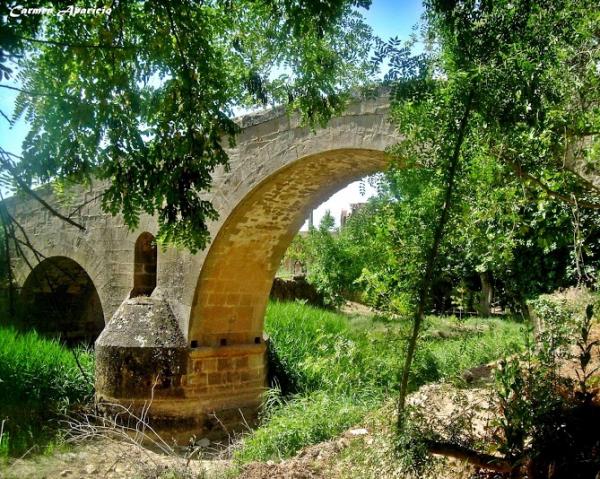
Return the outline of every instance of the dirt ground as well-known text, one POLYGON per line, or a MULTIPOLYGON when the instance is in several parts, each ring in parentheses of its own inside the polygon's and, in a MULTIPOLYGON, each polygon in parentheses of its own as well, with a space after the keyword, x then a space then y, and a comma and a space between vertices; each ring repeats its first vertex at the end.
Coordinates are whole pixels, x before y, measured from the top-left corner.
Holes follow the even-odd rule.
MULTIPOLYGON (((354 451, 360 450, 360 455, 367 457, 381 451, 384 431, 378 430, 380 426, 372 423, 369 429, 361 427, 351 429, 338 438, 305 448, 292 458, 281 462, 250 463, 237 472, 227 460, 186 460, 182 458, 164 456, 134 445, 104 440, 96 440, 76 445, 69 451, 46 456, 26 457, 5 466, 0 466, 0 479, 52 479, 56 478, 79 479, 103 478, 110 479, 220 479, 230 477, 238 477, 242 479, 327 479, 357 477, 367 477, 368 472, 357 470, 352 457, 354 451)), ((465 479, 469 476, 463 474, 465 468, 457 463, 445 468, 444 475, 437 475, 435 479, 465 479)), ((378 477, 397 477, 392 474, 386 474, 378 477)), ((433 388, 426 394, 437 394, 433 388)), ((373 465, 363 464, 370 469, 373 465)))
MULTIPOLYGON (((392 436, 388 420, 385 425, 381 421, 384 416, 378 415, 366 421, 367 427, 360 427, 348 430, 340 437, 329 441, 305 448, 293 458, 279 463, 250 463, 243 468, 239 477, 243 479, 399 479, 411 479, 400 473, 391 457, 390 442, 392 436)), ((431 472, 429 476, 418 479, 468 479, 474 471, 472 467, 453 460, 442 460, 431 472)), ((425 395, 438 394, 439 390, 432 388, 425 395)), ((426 400, 426 396, 420 396, 421 400, 426 400)), ((389 407, 387 412, 392 412, 389 407)))
POLYGON ((208 479, 221 477, 228 465, 227 461, 212 460, 208 461, 192 460, 188 462, 183 458, 162 455, 132 444, 107 440, 93 440, 82 444, 74 445, 69 451, 33 457, 25 457, 6 465, 0 465, 0 479, 52 479, 56 478, 79 479, 104 478, 109 479, 147 479, 165 477, 174 478, 204 478, 208 479), (167 476, 167 472, 173 473, 167 476))
MULTIPOLYGON (((49 479, 58 478, 81 479, 102 478, 115 479, 221 479, 236 477, 243 479, 348 479, 352 478, 369 479, 410 479, 398 471, 397 465, 391 458, 393 426, 388 419, 394 415, 393 404, 388 404, 384 409, 365 419, 364 423, 347 431, 338 438, 305 448, 294 457, 281 462, 251 463, 238 470, 228 460, 193 460, 187 461, 183 458, 161 455, 134 445, 102 440, 97 440, 74 446, 71 451, 17 460, 0 471, 0 479, 49 479)), ((487 425, 494 415, 489 389, 481 386, 459 391, 450 384, 437 384, 425 385, 410 397, 410 403, 417 405, 426 405, 427 412, 442 423, 458 415, 467 403, 473 412, 472 425, 477 432, 484 436, 487 425)), ((428 476, 418 479, 469 479, 475 471, 471 466, 452 459, 439 458, 440 462, 428 476)))

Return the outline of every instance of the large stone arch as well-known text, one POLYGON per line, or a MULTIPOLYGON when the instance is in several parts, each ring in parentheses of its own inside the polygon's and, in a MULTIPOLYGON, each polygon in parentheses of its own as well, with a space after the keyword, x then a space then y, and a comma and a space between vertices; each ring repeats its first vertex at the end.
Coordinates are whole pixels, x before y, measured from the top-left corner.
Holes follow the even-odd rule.
POLYGON ((386 160, 384 151, 358 148, 342 148, 318 153, 299 159, 266 178, 239 203, 224 223, 211 245, 202 267, 192 307, 188 337, 192 347, 208 347, 242 344, 260 344, 262 340, 264 313, 274 276, 287 247, 305 220, 310 211, 338 190, 352 181, 385 168, 386 160))
POLYGON ((162 419, 188 417, 188 426, 198 434, 211 434, 225 424, 229 427, 254 418, 266 386, 266 345, 263 339, 264 312, 275 271, 287 247, 311 209, 348 183, 366 175, 385 169, 387 163, 385 149, 401 139, 388 120, 388 104, 384 97, 351 105, 342 116, 332 119, 328 126, 314 131, 302 125, 298 118, 270 112, 242 121, 243 129, 236 148, 229 153, 232 169, 215 173, 211 200, 220 213, 220 220, 209 225, 213 239, 209 248, 184 262, 187 273, 181 289, 175 289, 175 294, 182 300, 173 302, 180 315, 188 307, 188 321, 178 321, 187 342, 187 364, 179 369, 174 383, 181 387, 161 392, 162 402, 156 404, 154 414, 162 419), (176 405, 169 397, 183 396, 176 405))
POLYGON ((43 334, 57 337, 71 345, 82 342, 93 343, 105 326, 104 315, 101 301, 93 281, 87 272, 76 261, 64 256, 52 256, 41 261, 32 270, 22 285, 20 296, 19 326, 25 329, 34 329, 43 334))
POLYGON ((15 283, 22 289, 33 271, 42 263, 48 259, 62 257, 69 259, 80 266, 92 280, 99 296, 102 307, 105 323, 110 319, 111 309, 111 303, 115 303, 110 288, 111 283, 110 272, 107 267, 104 255, 100 254, 90 246, 86 240, 65 229, 53 233, 53 241, 48 241, 43 247, 35 245, 40 253, 36 254, 23 248, 20 255, 15 254, 14 271, 15 283))
POLYGON ((80 265, 92 279, 101 301, 105 322, 108 322, 114 312, 126 297, 132 287, 133 255, 134 239, 130 238, 120 218, 104 214, 100 208, 99 192, 105 186, 98 182, 91 186, 75 186, 70 191, 72 205, 65 206, 62 200, 56 197, 48 185, 37 190, 37 194, 53 207, 68 217, 74 209, 73 205, 83 205, 72 218, 77 223, 83 226, 85 230, 80 230, 52 214, 40 203, 29 197, 13 197, 5 201, 7 209, 20 226, 16 231, 18 248, 11 241, 11 258, 16 288, 21 288, 33 269, 41 262, 48 258, 57 257, 66 257, 80 265), (118 261, 125 244, 131 251, 131 259, 126 261, 118 261))
MULTIPOLYGON (((330 120, 326 127, 313 129, 303 124, 298 116, 286 114, 282 109, 271 110, 242 117, 238 122, 242 130, 236 138, 236 146, 228 150, 230 167, 228 171, 221 168, 213 173, 213 186, 209 198, 219 213, 219 219, 208 226, 214 244, 226 224, 231 224, 230 217, 244 205, 252 193, 277 175, 296 174, 301 178, 317 173, 330 162, 335 170, 337 150, 342 156, 344 151, 376 151, 381 153, 401 139, 395 127, 389 121, 389 97, 381 97, 352 102, 341 115, 330 120), (296 164, 298 168, 309 158, 313 158, 314 169, 307 168, 304 172, 289 168, 296 164)), ((166 294, 188 343, 198 338, 188 337, 198 318, 197 303, 200 297, 200 274, 212 249, 212 243, 208 248, 194 255, 170 249, 158 256, 162 266, 157 288, 166 294)), ((345 178, 333 171, 329 190, 324 183, 321 193, 323 198, 369 170, 356 163, 354 173, 345 178)), ((312 199, 318 204, 319 198, 315 195, 312 199)))

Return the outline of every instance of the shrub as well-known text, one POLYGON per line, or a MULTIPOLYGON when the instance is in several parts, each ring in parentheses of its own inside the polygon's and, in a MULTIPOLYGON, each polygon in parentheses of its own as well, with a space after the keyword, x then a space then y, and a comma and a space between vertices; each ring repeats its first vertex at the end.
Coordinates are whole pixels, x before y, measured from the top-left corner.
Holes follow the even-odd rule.
POLYGON ((557 477, 584 478, 595 477, 600 468, 600 439, 597 434, 600 429, 600 407, 593 402, 599 391, 589 387, 588 381, 594 372, 589 370, 590 358, 599 353, 599 341, 590 338, 594 308, 590 303, 581 319, 574 315, 562 318, 566 323, 553 321, 569 308, 555 308, 556 304, 543 298, 537 306, 551 313, 546 319, 544 331, 537 349, 529 351, 520 361, 516 358, 503 364, 497 375, 497 390, 501 416, 498 422, 498 449, 512 463, 518 465, 512 477, 542 478, 557 477), (577 366, 576 373, 577 381, 561 372, 563 359, 574 359, 577 366), (567 346, 577 342, 577 351, 574 355, 567 346))
POLYGON ((538 338, 524 353, 501 361, 496 371, 496 382, 492 398, 494 410, 499 412, 484 438, 475 430, 469 416, 475 416, 479 406, 471 401, 460 405, 460 414, 451 416, 451 420, 465 416, 459 429, 461 436, 453 435, 445 417, 425 417, 424 410, 410 411, 404 429, 399 432, 397 442, 402 449, 398 451, 403 469, 421 477, 432 453, 439 452, 439 444, 450 455, 458 453, 460 457, 478 465, 485 464, 487 469, 496 470, 495 474, 482 472, 478 477, 543 479, 565 477, 581 479, 595 477, 600 469, 600 407, 597 401, 600 391, 596 386, 600 367, 594 358, 600 357, 600 341, 591 330, 598 319, 594 312, 600 305, 600 297, 585 293, 569 299, 563 293, 543 296, 530 303, 539 320, 538 338), (488 451, 502 455, 489 456, 488 451), (586 305, 582 298, 590 301, 586 305))

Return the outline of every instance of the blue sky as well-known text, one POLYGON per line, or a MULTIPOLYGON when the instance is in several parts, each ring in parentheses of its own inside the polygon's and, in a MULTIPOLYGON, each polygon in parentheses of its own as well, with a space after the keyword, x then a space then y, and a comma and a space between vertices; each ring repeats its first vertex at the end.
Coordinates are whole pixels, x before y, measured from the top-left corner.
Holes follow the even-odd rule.
POLYGON ((394 36, 398 36, 401 38, 408 38, 412 30, 413 25, 415 25, 423 11, 422 0, 373 0, 370 8, 365 14, 367 23, 373 28, 375 34, 385 39, 394 36))
MULTIPOLYGON (((412 32, 412 28, 417 22, 423 10, 421 0, 373 0, 370 9, 364 13, 368 24, 372 27, 375 34, 385 39, 396 36, 406 40, 412 32)), ((358 181, 341 190, 320 206, 315 212, 315 222, 318 222, 328 208, 334 216, 338 222, 341 209, 348 209, 349 204, 365 201, 366 197, 359 194, 358 181)), ((22 142, 28 130, 27 125, 22 119, 11 128, 4 119, 0 117, 0 143, 5 150, 20 155, 22 142)), ((8 115, 12 114, 16 92, 0 88, 0 110, 8 115)), ((367 197, 374 193, 372 189, 367 188, 367 197)))

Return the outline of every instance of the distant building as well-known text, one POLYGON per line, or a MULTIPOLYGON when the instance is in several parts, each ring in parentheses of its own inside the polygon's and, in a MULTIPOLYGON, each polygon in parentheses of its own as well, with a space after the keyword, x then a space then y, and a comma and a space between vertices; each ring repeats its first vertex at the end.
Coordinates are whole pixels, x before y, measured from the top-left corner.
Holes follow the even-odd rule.
POLYGON ((343 209, 341 210, 340 219, 340 228, 344 226, 350 216, 362 208, 367 204, 363 202, 359 203, 354 203, 350 204, 350 210, 343 209))

